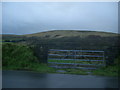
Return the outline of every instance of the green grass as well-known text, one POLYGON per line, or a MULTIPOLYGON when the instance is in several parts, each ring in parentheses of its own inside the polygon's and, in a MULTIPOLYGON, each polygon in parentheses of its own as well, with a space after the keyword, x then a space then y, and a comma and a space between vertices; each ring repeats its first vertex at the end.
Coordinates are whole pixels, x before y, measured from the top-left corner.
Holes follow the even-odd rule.
POLYGON ((67 72, 61 72, 64 74, 69 74, 82 75, 88 75, 87 71, 80 69, 59 69, 61 70, 65 70, 67 72))
POLYGON ((19 67, 15 66, 3 67, 3 70, 21 70, 19 71, 23 70, 28 71, 33 71, 43 73, 56 73, 56 69, 54 68, 48 67, 47 64, 33 63, 32 62, 29 66, 25 67, 21 67, 17 66, 19 67))

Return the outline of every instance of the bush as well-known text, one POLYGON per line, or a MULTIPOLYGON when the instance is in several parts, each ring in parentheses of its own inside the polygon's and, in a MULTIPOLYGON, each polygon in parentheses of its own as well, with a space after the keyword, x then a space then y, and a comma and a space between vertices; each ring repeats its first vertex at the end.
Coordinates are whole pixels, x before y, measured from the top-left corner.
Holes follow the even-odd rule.
POLYGON ((34 56, 32 51, 29 47, 25 45, 21 45, 13 43, 3 43, 2 46, 2 64, 3 68, 6 67, 7 68, 14 67, 21 68, 25 68, 29 67, 30 64, 34 62, 37 62, 37 58, 34 56))

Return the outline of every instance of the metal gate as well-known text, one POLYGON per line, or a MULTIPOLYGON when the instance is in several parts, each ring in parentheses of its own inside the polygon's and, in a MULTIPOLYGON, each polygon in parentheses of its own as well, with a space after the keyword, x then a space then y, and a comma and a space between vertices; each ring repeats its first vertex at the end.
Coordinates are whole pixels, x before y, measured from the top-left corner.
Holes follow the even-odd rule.
POLYGON ((61 68, 72 68, 87 69, 96 69, 100 67, 105 66, 105 64, 104 51, 90 50, 62 50, 54 49, 50 49, 48 52, 48 62, 50 66, 50 67, 61 68))

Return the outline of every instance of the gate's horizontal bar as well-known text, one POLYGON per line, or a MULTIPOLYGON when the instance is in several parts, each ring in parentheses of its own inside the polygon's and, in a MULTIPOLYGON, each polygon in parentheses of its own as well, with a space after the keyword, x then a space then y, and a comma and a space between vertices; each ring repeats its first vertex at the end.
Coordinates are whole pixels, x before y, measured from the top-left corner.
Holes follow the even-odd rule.
POLYGON ((103 57, 105 56, 95 55, 67 55, 55 54, 47 54, 50 56, 71 56, 84 57, 103 57))
POLYGON ((93 66, 91 65, 96 66, 104 66, 104 64, 84 64, 72 63, 63 63, 53 62, 49 62, 47 63, 54 64, 61 64, 66 65, 64 64, 73 65, 86 65, 93 66))
POLYGON ((90 70, 94 69, 94 70, 98 68, 88 67, 75 67, 78 69, 92 69, 90 70))
POLYGON ((63 50, 53 49, 49 49, 49 51, 71 51, 84 52, 105 52, 103 51, 91 50, 63 50))
POLYGON ((48 66, 50 67, 62 69, 63 68, 69 68, 76 69, 74 68, 79 69, 92 69, 90 70, 95 69, 96 69, 98 68, 88 67, 76 67, 72 66, 74 67, 62 66, 48 66))
POLYGON ((48 58, 48 60, 67 60, 65 61, 69 60, 73 61, 71 60, 76 61, 105 61, 103 60, 91 60, 79 59, 62 59, 52 58, 48 58))
POLYGON ((50 66, 48 67, 59 68, 76 68, 72 66, 71 67, 65 66, 50 66))

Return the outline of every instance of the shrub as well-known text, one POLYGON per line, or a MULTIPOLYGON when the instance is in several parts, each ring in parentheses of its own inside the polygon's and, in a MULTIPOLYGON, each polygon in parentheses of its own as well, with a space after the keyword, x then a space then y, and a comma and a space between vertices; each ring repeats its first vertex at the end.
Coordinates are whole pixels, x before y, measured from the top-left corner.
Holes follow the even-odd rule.
POLYGON ((25 45, 21 45, 13 43, 3 43, 2 46, 2 66, 5 67, 10 68, 8 67, 14 66, 12 67, 24 68, 29 67, 29 65, 33 62, 37 62, 37 58, 34 56, 32 51, 29 47, 25 45))

